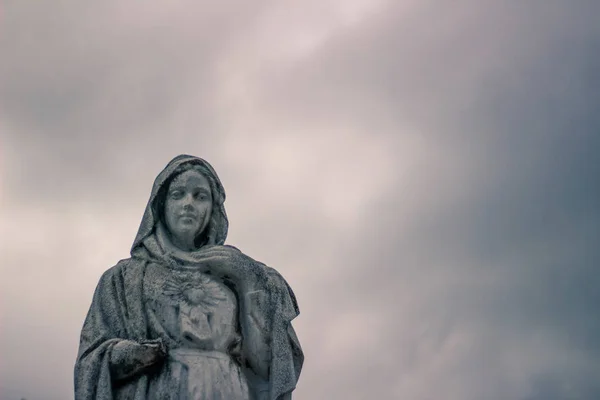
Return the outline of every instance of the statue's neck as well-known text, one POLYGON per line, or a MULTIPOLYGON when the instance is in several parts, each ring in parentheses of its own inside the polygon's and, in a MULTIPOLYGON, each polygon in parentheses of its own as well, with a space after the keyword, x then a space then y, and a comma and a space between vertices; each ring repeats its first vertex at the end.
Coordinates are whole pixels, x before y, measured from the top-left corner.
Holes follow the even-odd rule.
POLYGON ((172 244, 179 249, 183 251, 190 252, 196 249, 193 236, 192 238, 187 237, 183 238, 177 237, 178 236, 167 234, 169 235, 167 235, 172 244))
POLYGON ((186 252, 190 252, 196 250, 195 242, 194 237, 180 237, 172 234, 163 224, 159 224, 157 228, 158 232, 157 231, 158 235, 162 237, 163 242, 168 246, 172 246, 179 250, 186 252))

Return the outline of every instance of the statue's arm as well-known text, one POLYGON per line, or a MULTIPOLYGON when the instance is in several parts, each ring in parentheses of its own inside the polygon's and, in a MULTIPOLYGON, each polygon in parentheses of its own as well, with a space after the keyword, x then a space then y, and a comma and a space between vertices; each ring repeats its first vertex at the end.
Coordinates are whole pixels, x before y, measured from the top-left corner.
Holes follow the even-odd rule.
POLYGON ((116 383, 150 371, 159 364, 166 356, 164 345, 159 341, 145 341, 141 343, 129 339, 125 325, 123 294, 125 288, 121 279, 121 265, 117 265, 104 273, 98 284, 89 310, 82 329, 79 352, 75 368, 76 387, 93 387, 95 380, 102 376, 107 380, 104 384, 111 381, 116 383), (101 373, 103 364, 107 367, 106 374, 101 373))
POLYGON ((286 344, 277 342, 281 346, 290 346, 294 360, 294 367, 299 375, 304 357, 295 331, 290 321, 297 315, 297 307, 294 312, 295 300, 285 280, 274 270, 263 265, 269 275, 266 285, 258 290, 251 290, 246 293, 247 321, 247 328, 245 338, 245 354, 250 366, 257 375, 266 380, 270 379, 270 368, 272 363, 273 345, 273 340, 283 341, 290 341, 286 344), (279 332, 274 340, 273 333, 275 329, 279 332))
POLYGON ((271 334, 269 326, 268 294, 260 290, 247 292, 246 297, 246 302, 248 309, 248 318, 245 320, 247 325, 244 340, 244 354, 245 358, 252 369, 257 375, 266 380, 269 376, 269 368, 271 360, 271 334))
POLYGON ((141 374, 151 372, 161 365, 166 356, 166 351, 161 341, 150 341, 142 343, 138 343, 130 340, 121 340, 114 345, 109 359, 109 364, 113 381, 118 382, 125 381, 141 374))

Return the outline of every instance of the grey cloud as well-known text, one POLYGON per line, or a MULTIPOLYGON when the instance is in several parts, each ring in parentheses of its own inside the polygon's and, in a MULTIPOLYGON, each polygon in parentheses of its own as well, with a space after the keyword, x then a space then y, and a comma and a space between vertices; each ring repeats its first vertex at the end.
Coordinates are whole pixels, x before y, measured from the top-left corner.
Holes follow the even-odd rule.
MULTIPOLYGON (((598 164, 593 151, 599 147, 597 106, 598 28, 592 2, 474 2, 464 0, 444 9, 431 2, 401 9, 391 2, 357 25, 337 29, 310 54, 253 76, 255 108, 280 131, 252 132, 262 140, 305 132, 349 129, 382 142, 396 157, 390 183, 369 166, 379 160, 361 157, 361 148, 343 150, 343 144, 328 144, 324 166, 341 169, 333 177, 353 185, 353 173, 346 173, 350 154, 387 187, 374 193, 350 227, 342 230, 318 206, 318 186, 303 175, 299 192, 264 182, 257 167, 239 168, 252 157, 228 154, 223 144, 246 140, 209 133, 224 132, 222 104, 212 103, 210 93, 197 93, 206 81, 211 88, 212 71, 191 71, 204 60, 218 57, 220 45, 233 43, 254 28, 256 19, 222 27, 232 32, 188 57, 200 39, 188 30, 163 38, 163 47, 155 51, 144 37, 160 37, 149 28, 128 30, 125 23, 104 41, 111 29, 108 23, 89 35, 97 41, 87 58, 72 47, 57 54, 70 54, 74 61, 59 69, 67 99, 52 111, 36 102, 54 85, 40 66, 30 65, 31 72, 17 73, 25 59, 13 60, 10 82, 2 81, 10 96, 2 116, 24 136, 9 139, 17 144, 19 164, 27 166, 27 155, 48 163, 48 174, 82 168, 64 177, 68 189, 80 187, 89 175, 119 194, 89 204, 92 212, 108 201, 116 206, 126 196, 128 208, 139 203, 141 212, 153 177, 168 160, 149 159, 189 145, 189 152, 203 156, 207 146, 217 149, 215 166, 224 180, 232 213, 232 243, 281 270, 297 292, 302 313, 296 325, 308 355, 297 398, 522 399, 558 398, 589 399, 598 398, 599 345, 598 282, 598 164), (169 112, 180 112, 175 120, 201 104, 205 113, 186 119, 206 129, 201 134, 179 131, 168 144, 158 129, 183 126, 169 120, 169 112), (110 135, 103 145, 77 133, 87 120, 93 122, 92 131, 110 135), (422 140, 418 156, 405 167, 406 145, 412 137, 422 140), (148 74, 136 84, 129 81, 133 74, 123 69, 128 63, 148 74), (127 128, 134 133, 121 148, 114 143, 127 128), (128 163, 128 153, 143 150, 145 160, 128 163), (171 53, 188 71, 174 73, 171 53), (49 139, 35 131, 59 132, 64 139, 49 139), (59 156, 45 154, 63 147, 72 149, 59 156), (13 77, 32 82, 26 91, 13 77), (185 53, 171 48, 181 38, 185 53), (140 90, 117 101, 127 88, 140 90), (129 39, 122 44, 116 41, 121 33, 129 39)), ((56 33, 55 46, 69 46, 66 33, 56 33)), ((84 20, 72 32, 103 25, 84 20)), ((109 256, 92 264, 99 271, 109 256)), ((301 148, 297 153, 309 158, 311 151, 301 148)), ((308 167, 311 175, 318 175, 318 165, 308 167)), ((231 118, 240 118, 241 111, 233 108, 231 118)), ((250 147, 260 157, 266 149, 250 147)), ((246 9, 246 17, 262 12, 246 9)))
MULTIPOLYGON (((379 348, 394 349, 399 337, 422 324, 447 324, 447 329, 478 320, 478 334, 484 335, 487 329, 518 332, 513 341, 498 340, 476 348, 461 367, 463 372, 492 367, 481 360, 517 348, 526 356, 528 350, 519 341, 536 333, 556 346, 547 350, 558 354, 573 351, 585 354, 578 370, 589 382, 562 374, 548 374, 557 388, 570 384, 592 389, 598 362, 598 320, 594 311, 599 275, 595 272, 598 256, 595 243, 597 235, 598 165, 594 152, 599 121, 593 110, 600 104, 595 86, 598 59, 592 50, 598 45, 598 29, 591 19, 591 4, 552 3, 543 10, 531 4, 481 7, 466 3, 426 26, 420 18, 405 22, 392 12, 353 33, 344 32, 327 43, 316 56, 294 66, 295 85, 283 80, 271 93, 277 105, 288 99, 283 110, 293 119, 345 118, 376 136, 382 119, 397 122, 388 127, 400 136, 406 128, 425 132, 473 171, 465 182, 455 182, 469 195, 456 205, 444 203, 445 165, 431 158, 432 181, 406 188, 400 184, 381 196, 387 199, 370 206, 357 242, 348 243, 349 255, 343 260, 355 285, 328 292, 331 297, 346 295, 348 308, 361 306, 386 313, 390 303, 406 298, 398 294, 407 289, 419 302, 424 321, 416 317, 399 325, 389 323, 390 339, 379 348), (403 227, 399 211, 405 197, 416 196, 441 196, 437 209, 420 209, 409 227, 403 227)), ((462 382, 472 390, 450 392, 458 398, 483 398, 476 393, 510 399, 502 390, 512 390, 508 371, 520 361, 516 358, 481 383, 467 379, 462 382), (502 382, 487 393, 480 386, 502 382)), ((356 398, 362 398, 358 368, 344 380, 356 398)), ((542 362, 530 370, 533 390, 541 391, 535 375, 553 367, 542 362)), ((385 367, 402 375, 408 366, 389 362, 385 367)), ((379 396, 392 397, 391 388, 385 387, 379 396)), ((405 346, 417 346, 420 340, 416 337, 405 346)), ((590 392, 582 398, 595 398, 590 392)), ((398 360, 404 350, 397 349, 398 360)))
POLYGON ((141 9, 126 2, 113 2, 84 5, 65 0, 58 5, 40 7, 21 2, 8 2, 3 9, 6 21, 0 45, 4 55, 0 68, 0 99, 3 128, 10 133, 8 151, 18 153, 8 183, 24 196, 30 195, 21 183, 40 175, 45 178, 38 183, 43 191, 51 190, 45 182, 51 182, 58 194, 68 192, 67 197, 80 196, 76 189, 84 188, 87 193, 104 194, 110 182, 119 182, 123 173, 133 176, 143 173, 143 166, 136 160, 156 154, 155 148, 177 155, 183 147, 212 148, 211 142, 218 140, 219 128, 215 115, 216 69, 219 56, 238 31, 261 14, 260 8, 269 2, 250 5, 244 2, 228 1, 213 5, 184 2, 170 4, 148 3, 141 9), (170 141, 163 140, 168 133, 170 141))
MULTIPOLYGON (((353 29, 343 30, 331 38, 310 57, 291 66, 292 82, 283 74, 280 82, 267 75, 266 87, 272 89, 270 105, 286 104, 282 112, 297 115, 299 120, 311 117, 348 119, 375 135, 380 125, 388 119, 396 123, 386 130, 398 135, 396 129, 404 124, 411 128, 430 128, 442 132, 447 124, 463 127, 477 123, 484 124, 496 115, 497 107, 515 106, 522 103, 513 101, 506 104, 494 104, 497 96, 503 93, 511 99, 525 95, 539 107, 538 94, 551 93, 560 99, 565 89, 572 91, 586 90, 589 95, 595 92, 585 85, 593 83, 591 74, 595 71, 593 49, 597 47, 597 28, 593 21, 593 7, 590 3, 543 2, 479 2, 463 1, 445 9, 431 2, 410 8, 400 4, 391 4, 353 29), (521 92, 522 84, 532 78, 539 82, 538 92, 521 92)), ((470 129, 464 132, 464 139, 475 140, 470 129)), ((477 125, 483 131, 479 136, 485 136, 486 126, 477 125)))

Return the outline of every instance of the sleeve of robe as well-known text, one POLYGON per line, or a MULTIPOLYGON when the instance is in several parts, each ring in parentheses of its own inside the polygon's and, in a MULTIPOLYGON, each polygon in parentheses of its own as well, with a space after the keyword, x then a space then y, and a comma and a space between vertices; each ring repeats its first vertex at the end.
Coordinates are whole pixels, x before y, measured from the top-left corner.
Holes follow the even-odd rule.
POLYGON ((304 355, 291 321, 299 315, 299 310, 294 293, 283 277, 274 270, 269 268, 270 277, 268 286, 271 293, 274 310, 271 329, 272 333, 272 341, 271 346, 272 358, 270 382, 271 400, 290 400, 300 375, 304 359, 304 355))
MULTIPOLYGON (((126 296, 125 283, 128 278, 124 276, 127 262, 121 262, 114 267, 105 272, 101 278, 94 293, 93 299, 82 329, 79 350, 74 372, 75 400, 116 400, 123 398, 140 399, 145 395, 146 377, 142 376, 116 389, 113 386, 109 365, 112 350, 115 344, 124 339, 134 340, 139 339, 129 323, 131 312, 141 307, 127 305, 128 297, 134 296, 126 296)), ((135 292, 135 288, 128 287, 128 291, 135 292)), ((141 280, 137 286, 141 286, 141 280)))

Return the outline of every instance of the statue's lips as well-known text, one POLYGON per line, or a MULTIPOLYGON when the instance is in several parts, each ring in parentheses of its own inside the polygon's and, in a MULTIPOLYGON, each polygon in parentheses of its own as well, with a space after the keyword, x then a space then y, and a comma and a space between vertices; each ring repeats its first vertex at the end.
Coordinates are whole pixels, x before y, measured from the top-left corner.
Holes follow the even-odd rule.
POLYGON ((185 220, 194 220, 194 221, 198 219, 198 216, 194 214, 184 214, 180 216, 180 219, 185 220))

